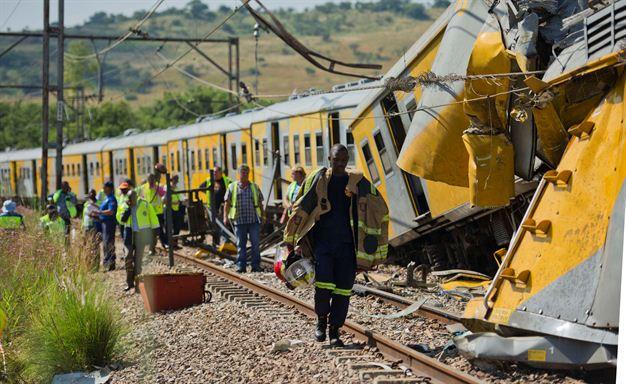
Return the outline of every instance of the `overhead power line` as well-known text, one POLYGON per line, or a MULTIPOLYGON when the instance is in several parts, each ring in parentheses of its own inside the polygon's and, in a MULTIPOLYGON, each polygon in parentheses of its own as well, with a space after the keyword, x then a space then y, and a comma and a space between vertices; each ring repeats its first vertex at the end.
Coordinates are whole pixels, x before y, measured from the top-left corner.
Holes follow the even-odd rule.
POLYGON ((0 29, 4 29, 4 28, 8 22, 12 17, 15 12, 19 6, 21 4, 22 0, 18 0, 16 4, 5 20, 0 28, 0 29))
POLYGON ((141 20, 140 20, 127 32, 116 40, 113 44, 95 53, 88 55, 80 56, 82 55, 74 55, 69 53, 65 53, 65 56, 73 60, 84 60, 94 58, 105 53, 110 51, 114 49, 134 34, 139 34, 141 26, 155 13, 158 8, 165 0, 158 0, 147 12, 141 20))

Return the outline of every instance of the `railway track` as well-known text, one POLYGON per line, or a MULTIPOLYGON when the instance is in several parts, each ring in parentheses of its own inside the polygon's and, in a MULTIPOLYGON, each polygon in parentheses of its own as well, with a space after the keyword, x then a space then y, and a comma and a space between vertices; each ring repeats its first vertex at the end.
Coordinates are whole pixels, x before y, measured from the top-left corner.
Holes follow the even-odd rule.
MULTIPOLYGON (((336 361, 353 361, 352 367, 365 369, 361 374, 362 379, 372 379, 379 375, 386 377, 394 376, 390 381, 381 377, 376 383, 398 382, 431 383, 481 383, 478 379, 457 370, 362 326, 352 321, 346 321, 343 329, 349 333, 356 339, 366 343, 370 348, 375 347, 388 361, 399 362, 411 372, 396 368, 391 371, 383 369, 370 369, 381 364, 363 361, 364 356, 354 355, 354 350, 336 350, 336 361)), ((312 318, 316 317, 313 306, 297 298, 249 278, 206 261, 178 253, 174 253, 175 258, 180 262, 199 268, 209 275, 208 285, 211 290, 227 298, 241 301, 246 305, 262 309, 275 310, 270 307, 277 303, 312 318), (270 299, 270 304, 263 299, 270 299)), ((277 312, 277 316, 288 316, 283 307, 282 311, 277 312)), ((393 296, 388 296, 388 300, 394 300, 393 296)), ((407 302, 401 303, 397 305, 405 305, 407 302)))

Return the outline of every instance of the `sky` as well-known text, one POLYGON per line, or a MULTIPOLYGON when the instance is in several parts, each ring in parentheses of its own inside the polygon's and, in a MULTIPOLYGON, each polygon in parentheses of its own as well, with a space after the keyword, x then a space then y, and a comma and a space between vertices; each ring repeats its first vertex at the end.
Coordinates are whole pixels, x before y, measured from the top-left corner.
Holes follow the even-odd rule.
MULTIPOLYGON (((67 26, 73 26, 81 24, 93 14, 100 11, 109 13, 131 15, 138 10, 146 10, 154 4, 156 0, 65 0, 65 22, 67 26)), ((33 30, 42 29, 43 17, 43 0, 0 0, 0 31, 19 31, 25 28, 33 30)), ((346 0, 264 0, 264 4, 271 9, 290 7, 296 9, 302 9, 318 4, 322 4, 330 1, 338 3, 346 0)), ((238 0, 203 0, 212 10, 222 5, 233 7, 242 3, 238 0)), ((160 6, 159 11, 172 7, 181 8, 190 0, 167 0, 160 6)), ((58 1, 50 0, 51 23, 57 19, 57 13, 58 1)), ((428 3, 428 0, 413 0, 420 3, 428 3)))

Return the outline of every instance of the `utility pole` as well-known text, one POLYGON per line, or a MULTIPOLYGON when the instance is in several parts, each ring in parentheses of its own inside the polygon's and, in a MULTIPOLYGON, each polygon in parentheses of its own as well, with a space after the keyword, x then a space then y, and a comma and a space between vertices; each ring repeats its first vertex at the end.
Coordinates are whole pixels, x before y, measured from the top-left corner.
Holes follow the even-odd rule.
POLYGON ((61 188, 62 179, 63 161, 62 155, 63 147, 63 129, 64 107, 64 0, 58 0, 58 61, 57 68, 58 72, 57 77, 57 101, 56 144, 56 188, 57 190, 61 188))
POLYGON ((42 183, 41 188, 41 192, 42 204, 46 205, 48 190, 48 143, 49 121, 49 26, 49 0, 44 0, 43 21, 43 40, 42 91, 42 155, 40 175, 42 183))

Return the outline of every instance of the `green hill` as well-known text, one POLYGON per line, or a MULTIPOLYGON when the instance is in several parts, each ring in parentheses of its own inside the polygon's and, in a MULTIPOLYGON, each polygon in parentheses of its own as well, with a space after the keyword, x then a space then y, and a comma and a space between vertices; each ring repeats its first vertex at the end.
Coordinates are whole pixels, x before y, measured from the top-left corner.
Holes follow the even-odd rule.
MULTIPOLYGON (((331 57, 352 62, 374 63, 383 65, 382 75, 411 46, 442 11, 447 2, 439 0, 429 7, 406 0, 378 0, 377 2, 345 3, 329 3, 299 12, 291 9, 278 10, 273 13, 294 35, 308 47, 331 57)), ((167 58, 172 59, 188 48, 184 43, 169 43, 165 44, 127 41, 107 53, 104 68, 104 101, 120 102, 125 99, 132 111, 151 111, 166 100, 196 108, 181 119, 188 120, 195 115, 214 112, 224 105, 222 101, 210 105, 194 102, 191 89, 201 84, 170 69, 154 80, 147 80, 166 63, 156 54, 157 48, 167 58), (173 94, 180 95, 173 100, 173 94)), ((213 37, 240 37, 240 78, 253 90, 257 70, 259 94, 285 95, 311 88, 327 89, 336 84, 353 80, 352 78, 330 74, 314 67, 271 33, 261 32, 258 47, 258 63, 255 63, 254 19, 242 8, 213 37)), ((182 9, 168 9, 154 14, 141 28, 141 32, 154 36, 174 36, 201 37, 225 18, 233 10, 228 7, 210 8, 198 0, 192 0, 182 9)), ((0 59, 0 84, 41 84, 41 39, 30 38, 0 59)), ((100 34, 117 36, 124 33, 145 15, 143 11, 130 16, 96 13, 82 25, 67 29, 68 34, 100 34)), ((11 142, 12 132, 6 121, 22 121, 14 116, 9 116, 13 103, 19 100, 22 104, 18 110, 33 110, 24 103, 39 103, 40 93, 2 89, 0 93, 0 102, 4 102, 4 107, 0 106, 0 131, 0 147, 23 145, 11 142)), ((87 95, 97 92, 97 67, 95 59, 76 61, 66 58, 66 85, 84 85, 87 95)), ((203 80, 227 87, 227 78, 194 51, 177 64, 203 80)), ((228 54, 226 45, 203 43, 200 48, 222 66, 227 67, 228 54)), ((94 52, 91 41, 66 41, 66 53, 83 56, 94 52)), ((149 117, 133 120, 140 130, 158 127, 149 117)), ((56 42, 51 41, 51 84, 55 84, 56 42)), ((96 124, 94 117, 101 105, 90 99, 89 106, 89 124, 96 124)), ((95 125, 91 132, 114 134, 116 130, 103 129, 95 125)), ((1 38, 0 48, 7 47, 15 39, 1 38)), ((40 125, 28 112, 32 125, 40 125)), ((98 49, 104 48, 106 43, 98 41, 98 49)), ((179 123, 186 122, 175 119, 166 123, 179 123)))

